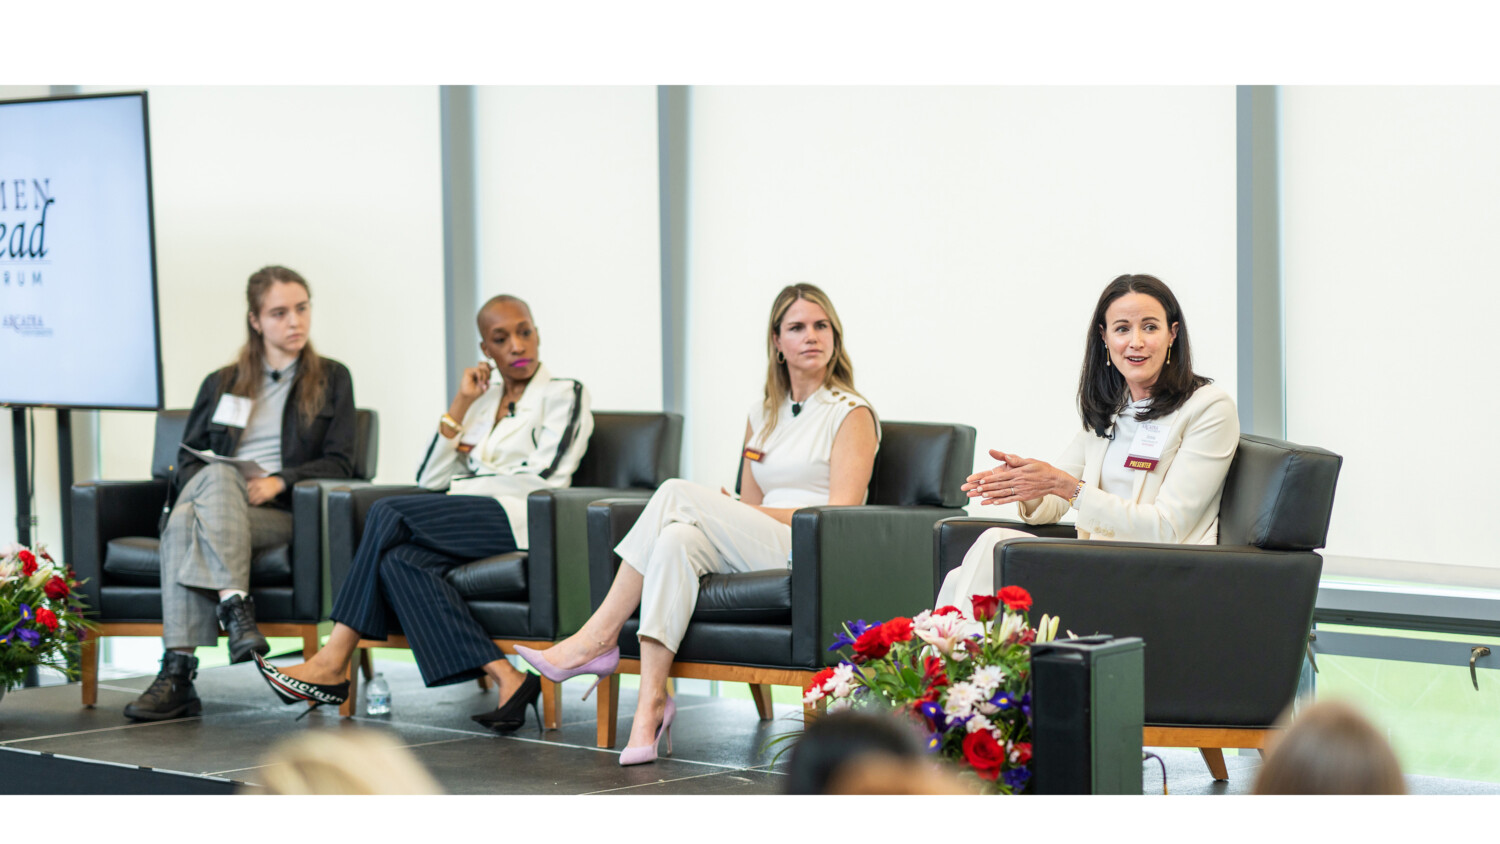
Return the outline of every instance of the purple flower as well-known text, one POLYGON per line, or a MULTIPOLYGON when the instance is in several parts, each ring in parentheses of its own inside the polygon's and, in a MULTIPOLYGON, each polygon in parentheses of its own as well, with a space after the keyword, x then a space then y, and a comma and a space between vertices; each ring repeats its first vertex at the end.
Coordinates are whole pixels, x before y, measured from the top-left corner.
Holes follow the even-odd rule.
POLYGON ((31 647, 35 647, 41 642, 41 634, 37 631, 28 628, 24 628, 16 631, 22 642, 31 647))
POLYGON ((7 632, 0 635, 0 645, 7 644, 10 640, 12 632, 7 632))
POLYGON ((1029 769, 1025 767, 1017 767, 1004 772, 1002 776, 1006 785, 1017 791, 1021 791, 1031 776, 1029 769))
POLYGON ((837 633, 834 643, 826 649, 830 652, 836 651, 843 647, 853 645, 855 640, 872 626, 879 626, 869 624, 862 619, 845 623, 849 631, 837 633))
POLYGON ((941 743, 941 737, 936 733, 929 733, 926 738, 924 744, 925 749, 930 753, 935 753, 940 749, 941 743))
POLYGON ((22 602, 19 606, 20 619, 24 622, 32 621, 34 617, 34 613, 32 607, 22 602))
POLYGON ((935 702, 929 701, 918 705, 918 712, 930 722, 937 731, 945 732, 950 728, 942 706, 935 702))
POLYGON ((1012 708, 1016 702, 1014 696, 1008 691, 1000 688, 988 702, 996 706, 1003 711, 1012 708))
POLYGON ((1023 715, 1029 719, 1031 715, 1031 693, 1027 692, 1022 696, 1020 703, 1020 709, 1023 715))

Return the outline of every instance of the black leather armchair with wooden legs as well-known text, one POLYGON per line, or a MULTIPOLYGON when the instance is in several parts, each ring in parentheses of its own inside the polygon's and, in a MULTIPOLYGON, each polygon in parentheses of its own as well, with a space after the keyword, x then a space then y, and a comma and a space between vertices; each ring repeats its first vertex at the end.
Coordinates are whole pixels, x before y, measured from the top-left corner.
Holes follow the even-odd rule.
MULTIPOLYGON (((708 575, 701 579, 698 602, 670 676, 749 683, 761 720, 772 719, 771 685, 804 686, 818 670, 838 660, 826 650, 847 620, 910 615, 930 605, 934 573, 930 564, 932 526, 943 518, 959 514, 965 498, 960 489, 973 461, 975 430, 966 425, 884 422, 866 505, 808 507, 795 512, 792 524, 792 563, 790 570, 708 575)), ((590 589, 595 610, 601 605, 621 562, 613 550, 644 510, 645 501, 603 500, 588 506, 590 589)), ((617 737, 619 672, 599 685, 598 746, 613 747, 617 737)), ((619 638, 622 655, 619 673, 639 673, 638 615, 627 622, 619 638)))
MULTIPOLYGON (((532 492, 527 501, 530 549, 474 561, 453 568, 446 577, 464 597, 469 610, 504 653, 513 654, 515 644, 543 647, 577 630, 590 614, 585 516, 588 503, 601 498, 647 499, 659 484, 678 473, 683 417, 673 413, 594 411, 594 430, 569 488, 532 492)), ((369 509, 382 497, 433 492, 414 485, 350 485, 332 492, 329 501, 330 572, 335 593, 348 575, 369 509)), ((394 617, 386 640, 361 640, 349 670, 352 688, 340 714, 353 715, 361 672, 370 677, 370 647, 409 647, 394 617)), ((543 719, 547 729, 556 729, 561 721, 557 685, 543 678, 543 719)), ((485 678, 478 681, 481 689, 489 688, 485 678)))
MULTIPOLYGON (((81 588, 92 618, 100 625, 98 635, 85 642, 81 650, 82 703, 91 707, 97 700, 99 645, 103 636, 162 636, 162 617, 158 523, 189 410, 164 410, 157 414, 151 479, 142 481, 89 481, 72 485, 73 529, 72 566, 84 582, 81 588)), ((351 479, 318 479, 299 481, 292 489, 293 537, 289 544, 261 551, 252 561, 250 591, 256 605, 257 625, 264 635, 301 638, 306 656, 317 651, 321 624, 332 602, 325 585, 323 517, 326 492, 335 485, 348 485, 351 479)), ((355 478, 366 479, 375 475, 378 456, 378 414, 372 410, 356 410, 355 478)))
POLYGON ((1005 520, 966 518, 946 520, 936 526, 937 580, 958 565, 981 532, 995 526, 1038 534, 1039 538, 1006 540, 995 547, 995 583, 1025 587, 1034 597, 1033 616, 1044 612, 1061 618, 1062 627, 1080 635, 1096 633, 1141 637, 1145 642, 1145 746, 1196 746, 1216 779, 1228 779, 1222 748, 1263 748, 1270 729, 1293 699, 1308 642, 1322 562, 1317 550, 1325 545, 1341 457, 1324 449, 1243 434, 1229 472, 1220 509, 1217 545, 1185 545, 1079 540, 1071 525, 1032 526, 1005 520))

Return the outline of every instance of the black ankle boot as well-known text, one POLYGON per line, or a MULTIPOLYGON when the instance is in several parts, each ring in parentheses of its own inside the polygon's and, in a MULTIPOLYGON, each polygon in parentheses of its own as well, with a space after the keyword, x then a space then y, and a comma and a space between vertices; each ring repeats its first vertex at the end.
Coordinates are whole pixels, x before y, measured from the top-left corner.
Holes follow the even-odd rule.
POLYGON ((124 713, 127 717, 138 720, 163 720, 199 714, 201 710, 201 703, 192 684, 198 664, 196 657, 174 651, 167 651, 163 658, 160 672, 150 687, 137 699, 125 707, 124 713))
POLYGON ((256 627, 253 598, 234 595, 219 603, 216 610, 218 619, 228 635, 231 664, 249 661, 253 654, 267 655, 270 649, 266 639, 256 627))

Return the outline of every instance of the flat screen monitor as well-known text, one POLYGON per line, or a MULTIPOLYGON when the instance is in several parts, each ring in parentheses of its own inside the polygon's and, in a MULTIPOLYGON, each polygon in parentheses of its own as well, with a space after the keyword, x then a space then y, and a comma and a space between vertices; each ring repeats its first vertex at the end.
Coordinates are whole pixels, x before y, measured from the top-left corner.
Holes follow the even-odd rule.
POLYGON ((160 409, 162 389, 146 93, 134 93, 0 102, 0 318, 0 405, 106 409, 160 409))

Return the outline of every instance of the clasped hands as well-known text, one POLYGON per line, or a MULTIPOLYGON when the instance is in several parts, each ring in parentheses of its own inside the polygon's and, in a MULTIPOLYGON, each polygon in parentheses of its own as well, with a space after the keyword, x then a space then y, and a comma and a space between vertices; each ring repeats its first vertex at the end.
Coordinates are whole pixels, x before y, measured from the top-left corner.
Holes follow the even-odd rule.
POLYGON ((264 477, 252 479, 247 482, 248 501, 251 506, 259 506, 273 500, 286 489, 285 480, 278 476, 273 475, 264 477))
POLYGON ((991 449, 988 454, 1001 463, 992 469, 971 474, 961 488, 970 498, 980 498, 980 505, 1000 505, 1036 499, 1052 493, 1068 500, 1072 497, 1079 479, 1043 461, 1029 459, 991 449))

